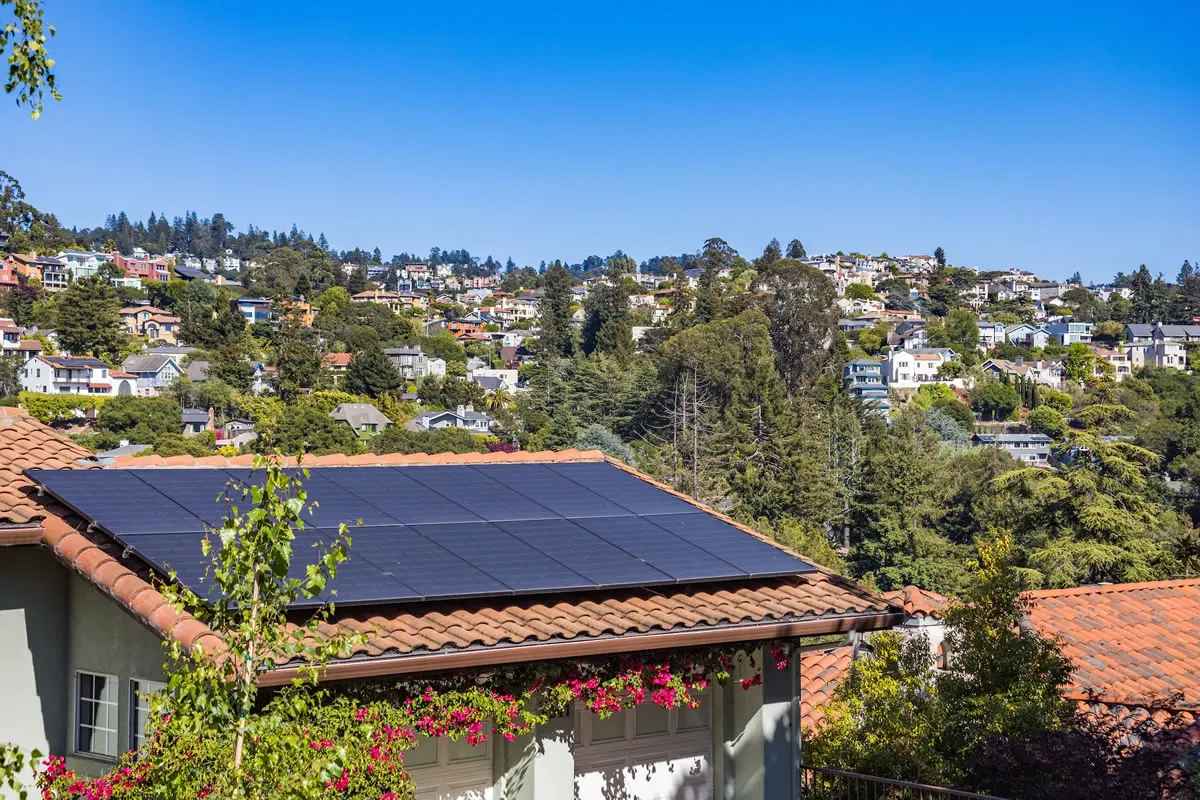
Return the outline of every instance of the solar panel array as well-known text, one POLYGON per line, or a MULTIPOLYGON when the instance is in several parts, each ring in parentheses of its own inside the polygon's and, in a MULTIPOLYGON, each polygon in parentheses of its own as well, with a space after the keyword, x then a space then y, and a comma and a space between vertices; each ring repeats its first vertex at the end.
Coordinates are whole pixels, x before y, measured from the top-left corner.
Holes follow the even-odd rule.
MULTIPOLYGON (((315 508, 305 513, 306 529, 297 532, 294 561, 298 575, 310 560, 304 548, 331 544, 342 521, 351 525, 350 557, 330 585, 339 603, 365 604, 674 584, 789 575, 812 571, 813 566, 622 470, 603 462, 453 466, 312 468, 304 487, 315 508)), ((180 581, 202 594, 207 559, 200 552, 201 533, 220 524, 227 514, 226 491, 231 484, 261 481, 261 475, 238 469, 29 470, 27 474, 45 489, 158 569, 175 571, 180 581)))

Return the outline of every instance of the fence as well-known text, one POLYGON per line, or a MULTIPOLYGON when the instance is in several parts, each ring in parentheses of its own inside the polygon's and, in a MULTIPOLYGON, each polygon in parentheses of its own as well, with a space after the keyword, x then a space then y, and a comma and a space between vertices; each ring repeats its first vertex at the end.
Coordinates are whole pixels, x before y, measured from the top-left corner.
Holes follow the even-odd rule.
POLYGON ((802 800, 1003 800, 992 796, 898 780, 888 779, 802 764, 802 800))

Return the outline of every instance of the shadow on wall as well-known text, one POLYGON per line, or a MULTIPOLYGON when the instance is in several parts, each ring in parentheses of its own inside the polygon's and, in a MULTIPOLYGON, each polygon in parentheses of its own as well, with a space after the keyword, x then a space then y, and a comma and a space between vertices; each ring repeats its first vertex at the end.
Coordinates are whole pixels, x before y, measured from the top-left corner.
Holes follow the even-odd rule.
POLYGON ((68 574, 43 548, 35 546, 4 548, 0 566, 0 639, 5 645, 0 653, 0 741, 12 742, 25 749, 37 748, 45 752, 65 753, 68 743, 68 703, 72 694, 68 671, 68 574))
POLYGON ((684 758, 664 763, 626 766, 623 762, 588 772, 587 778, 594 779, 598 772, 602 782, 599 786, 585 784, 585 776, 577 775, 575 781, 575 800, 712 800, 713 775, 705 758, 684 758))

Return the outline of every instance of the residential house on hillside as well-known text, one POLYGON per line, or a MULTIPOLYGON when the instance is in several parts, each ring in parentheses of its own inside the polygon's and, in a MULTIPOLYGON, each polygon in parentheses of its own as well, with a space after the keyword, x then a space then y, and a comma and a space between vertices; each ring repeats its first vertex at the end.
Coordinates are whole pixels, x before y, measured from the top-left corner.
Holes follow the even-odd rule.
POLYGON ((152 306, 129 306, 119 311, 125 331, 131 335, 145 337, 152 341, 159 341, 172 345, 178 343, 178 332, 181 321, 179 317, 152 306))
POLYGON ((353 354, 349 353, 327 353, 322 356, 322 367, 330 372, 335 386, 340 384, 353 358, 353 354))
POLYGON ((184 437, 191 437, 199 435, 207 431, 215 431, 215 424, 214 413, 212 409, 206 410, 185 407, 182 411, 182 428, 181 432, 184 437))
POLYGON ((1047 326, 1052 343, 1067 346, 1077 343, 1091 343, 1093 323, 1079 322, 1063 322, 1047 326))
POLYGON ((98 275, 100 267, 104 264, 112 261, 111 254, 102 252, 71 250, 63 250, 56 255, 57 259, 65 264, 73 280, 77 280, 98 275))
POLYGON ((1168 342, 1182 344, 1195 344, 1200 342, 1200 325, 1188 324, 1140 324, 1130 323, 1125 326, 1125 334, 1129 341, 1135 343, 1168 342))
POLYGON ((989 352, 997 346, 1006 343, 1007 328, 1003 323, 980 320, 977 324, 979 335, 979 349, 985 353, 989 352))
POLYGON ((889 416, 890 408, 887 388, 884 383, 881 362, 870 359, 858 359, 846 363, 843 368, 843 384, 850 396, 862 401, 870 410, 887 420, 889 416))
POLYGON ((112 371, 105 362, 92 357, 48 356, 40 354, 25 362, 20 372, 21 386, 24 391, 59 394, 82 394, 105 397, 136 394, 137 377, 122 371, 112 371))
POLYGON ((1009 344, 1031 348, 1044 348, 1050 341, 1050 331, 1046 326, 1030 323, 1020 323, 1016 325, 1008 326, 1005 330, 1005 339, 1009 344))
POLYGON ((1129 355, 1131 367, 1135 370, 1144 367, 1154 367, 1186 370, 1188 366, 1187 351, 1184 345, 1174 342, 1162 341, 1148 343, 1128 344, 1125 348, 1129 355))
POLYGON ((4 262, 10 271, 28 280, 37 279, 47 291, 59 291, 66 288, 70 284, 71 276, 65 263, 57 258, 13 253, 5 255, 4 262))
MULTIPOLYGON (((602 659, 715 645, 741 646, 759 665, 736 664, 732 681, 704 689, 699 708, 664 709, 650 702, 603 719, 579 705, 509 743, 497 735, 474 747, 447 739, 420 739, 404 760, 421 796, 507 800, 710 798, 756 800, 798 797, 799 695, 795 658, 779 666, 801 637, 837 630, 858 632, 891 627, 903 618, 887 601, 809 564, 750 530, 594 453, 569 452, 378 457, 374 465, 345 467, 345 458, 309 457, 312 528, 329 527, 362 515, 347 560, 331 583, 340 600, 328 625, 337 631, 366 630, 350 656, 330 663, 322 679, 352 681, 425 676, 456 669, 489 670, 562 659, 602 659), (369 625, 353 598, 370 596, 369 625)), ((196 619, 176 613, 154 586, 167 578, 166 557, 145 535, 129 547, 129 529, 92 523, 123 495, 92 491, 87 451, 14 409, 0 426, 0 450, 21 452, 20 463, 45 467, 27 474, 0 462, 0 473, 17 491, 0 495, 0 596, 11 624, 0 626, 1 736, 23 748, 66 754, 68 767, 89 774, 110 768, 121 752, 142 742, 146 715, 138 693, 163 689, 162 640, 211 645, 215 635, 196 619), (103 718, 77 711, 104 707, 103 718), (38 496, 34 481, 54 491, 38 496), (83 511, 68 514, 64 501, 83 511)), ((173 561, 188 561, 185 576, 202 567, 200 519, 222 511, 217 496, 233 468, 244 469, 249 460, 208 458, 172 468, 153 457, 116 459, 102 471, 106 486, 127 485, 153 507, 180 510, 164 523, 173 561)), ((285 685, 297 670, 286 663, 263 677, 263 686, 285 685)))
POLYGON ((184 373, 178 362, 178 356, 165 354, 143 354, 128 356, 121 366, 123 371, 134 376, 136 380, 137 395, 146 397, 155 396, 170 386, 173 381, 184 373))
POLYGON ((446 373, 446 362, 442 359, 428 356, 418 347, 416 348, 385 348, 384 352, 404 379, 410 381, 420 380, 428 375, 444 377, 446 373))
POLYGON ((377 303, 385 306, 394 313, 400 313, 405 307, 398 292, 394 292, 381 290, 368 290, 351 296, 351 302, 356 303, 367 303, 365 302, 377 303))
POLYGON ((166 258, 159 256, 151 256, 143 252, 127 257, 115 252, 111 254, 110 259, 128 278, 135 278, 148 282, 167 282, 171 279, 170 263, 166 258))
POLYGON ((336 421, 347 424, 360 439, 369 439, 382 432, 392 424, 391 420, 373 405, 366 403, 342 403, 332 410, 329 416, 336 421))
POLYGON ((247 297, 241 297, 231 302, 235 310, 243 316, 248 325, 263 322, 269 322, 271 318, 271 301, 265 298, 247 297))
POLYGON ((935 348, 933 349, 901 349, 893 350, 884 355, 881 366, 886 385, 890 389, 914 389, 926 383, 950 383, 950 380, 939 377, 939 372, 944 364, 958 360, 958 354, 948 348, 935 348))
POLYGON ((888 345, 906 350, 923 350, 928 348, 929 344, 928 332, 925 322, 921 321, 908 321, 899 323, 888 337, 888 345))
POLYGON ((1092 345, 1090 348, 1096 360, 1095 373, 1098 376, 1102 374, 1098 363, 1107 363, 1112 369, 1112 378, 1117 381, 1123 381, 1132 374, 1132 364, 1130 354, 1122 350, 1104 348, 1092 345))
POLYGON ((8 258, 0 260, 0 291, 8 291, 17 288, 20 284, 20 278, 15 266, 8 258))
POLYGON ((1013 458, 1029 466, 1037 466, 1046 467, 1050 466, 1050 437, 1044 434, 1031 433, 1011 434, 989 434, 979 433, 972 436, 973 445, 979 447, 990 447, 1008 452, 1013 458))
POLYGON ((475 411, 472 405, 460 406, 453 410, 423 412, 408 423, 409 429, 430 431, 445 428, 457 428, 466 430, 471 433, 483 435, 490 433, 493 427, 497 424, 495 419, 486 414, 475 411))
POLYGON ((1053 359, 1027 360, 1019 357, 1014 361, 996 358, 988 359, 983 362, 981 369, 993 378, 1000 379, 1026 378, 1042 385, 1057 389, 1063 385, 1066 373, 1062 361, 1053 359))
POLYGON ((838 327, 844 333, 850 333, 859 331, 874 327, 875 325, 874 321, 862 318, 843 318, 838 320, 838 327))

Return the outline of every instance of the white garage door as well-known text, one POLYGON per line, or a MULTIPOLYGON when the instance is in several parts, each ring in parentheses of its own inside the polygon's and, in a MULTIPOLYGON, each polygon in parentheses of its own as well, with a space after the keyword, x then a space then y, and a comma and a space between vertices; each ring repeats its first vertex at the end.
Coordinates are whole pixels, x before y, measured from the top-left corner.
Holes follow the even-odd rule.
POLYGON ((493 800, 491 741, 475 746, 468 744, 465 739, 453 741, 445 737, 434 739, 419 736, 417 746, 405 753, 405 764, 416 785, 416 800, 493 800))
POLYGON ((583 708, 577 712, 575 765, 576 800, 709 800, 713 797, 711 712, 710 703, 704 702, 699 709, 666 710, 648 701, 637 708, 602 719, 583 708))

